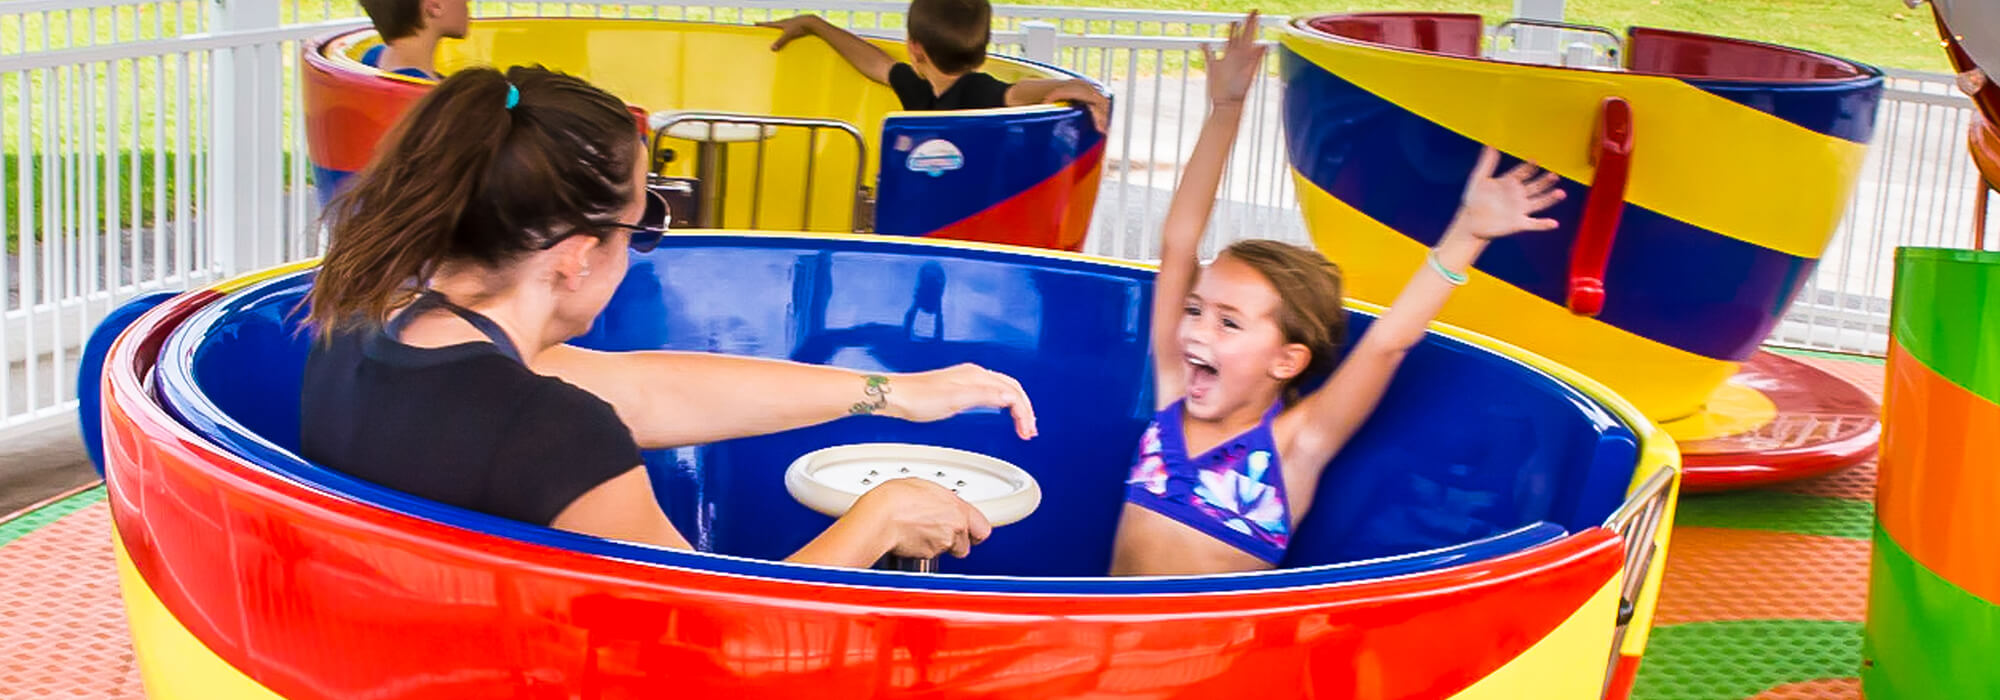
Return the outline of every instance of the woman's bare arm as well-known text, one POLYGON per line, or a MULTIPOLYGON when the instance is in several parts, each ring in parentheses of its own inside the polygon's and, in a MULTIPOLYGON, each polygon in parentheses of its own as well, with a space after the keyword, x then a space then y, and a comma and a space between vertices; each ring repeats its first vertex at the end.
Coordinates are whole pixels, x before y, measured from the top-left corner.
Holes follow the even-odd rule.
POLYGON ((1027 440, 1037 434, 1033 408, 1023 388, 1010 377, 968 364, 922 373, 873 375, 840 368, 766 359, 691 352, 600 352, 562 345, 536 355, 533 369, 586 389, 612 405, 643 449, 659 449, 765 434, 822 423, 850 415, 876 414, 920 422, 940 420, 974 408, 1000 408, 1012 411, 1018 435, 1027 440))

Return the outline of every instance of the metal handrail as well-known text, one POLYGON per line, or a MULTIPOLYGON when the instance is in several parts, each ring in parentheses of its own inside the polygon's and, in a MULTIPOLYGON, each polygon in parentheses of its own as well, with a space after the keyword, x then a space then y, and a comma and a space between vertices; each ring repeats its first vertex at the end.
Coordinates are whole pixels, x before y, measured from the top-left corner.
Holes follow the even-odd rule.
MULTIPOLYGON (((1549 20, 1526 18, 1514 18, 1502 22, 1494 28, 1491 35, 1497 42, 1500 37, 1510 35, 1510 30, 1522 27, 1535 27, 1554 30, 1560 32, 1578 32, 1588 34, 1599 35, 1601 40, 1588 43, 1599 46, 1607 46, 1613 63, 1622 63, 1625 50, 1625 41, 1623 36, 1606 27, 1549 20)), ((1522 39, 1517 35, 1512 35, 1517 46, 1522 39)), ((1559 48, 1556 53, 1562 54, 1559 48)))
POLYGON ((1657 468, 1634 492, 1634 497, 1630 498, 1608 516, 1602 524, 1606 529, 1619 530, 1627 526, 1638 518, 1653 499, 1664 496, 1666 488, 1672 483, 1674 472, 1672 468, 1664 465, 1657 468))
POLYGON ((1657 534, 1666 512, 1677 472, 1672 466, 1662 465, 1655 469, 1620 507, 1605 519, 1603 527, 1619 534, 1625 546, 1618 614, 1604 685, 1606 693, 1615 676, 1623 643, 1651 568, 1657 534))
POLYGON ((1625 38, 1613 30, 1602 26, 1529 18, 1512 18, 1501 23, 1495 27, 1494 32, 1497 35, 1515 26, 1531 26, 1566 31, 1575 31, 1594 34, 1600 34, 1608 37, 1611 43, 1622 50, 1625 38))
MULTIPOLYGON (((868 154, 864 139, 857 127, 843 120, 713 112, 688 111, 675 113, 654 129, 650 145, 653 156, 657 156, 660 145, 674 126, 688 122, 708 124, 709 134, 712 141, 716 124, 734 124, 760 127, 805 128, 808 134, 801 230, 811 230, 812 195, 817 149, 817 132, 822 129, 832 129, 848 135, 856 146, 857 160, 853 184, 852 223, 860 223, 865 194, 865 176, 868 154)), ((750 228, 759 228, 764 177, 763 173, 767 139, 759 138, 757 142, 757 160, 754 175, 750 228)), ((710 182, 702 186, 715 188, 715 202, 722 202, 721 182, 710 182)), ((722 214, 718 203, 713 221, 720 222, 722 214)))

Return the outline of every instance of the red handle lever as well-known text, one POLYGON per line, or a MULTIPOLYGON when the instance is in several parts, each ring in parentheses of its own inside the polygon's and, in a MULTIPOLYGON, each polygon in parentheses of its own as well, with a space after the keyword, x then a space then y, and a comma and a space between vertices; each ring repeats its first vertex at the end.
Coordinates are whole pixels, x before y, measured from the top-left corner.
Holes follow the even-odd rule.
POLYGON ((629 113, 634 117, 638 131, 642 139, 647 139, 651 138, 650 119, 650 112, 644 107, 627 103, 626 107, 629 113))
POLYGON ((1611 248, 1622 212, 1633 144, 1632 112, 1629 103, 1618 97, 1609 97, 1603 101, 1592 144, 1591 159, 1596 169, 1585 204, 1577 237, 1572 250, 1567 306, 1575 314, 1595 317, 1602 309, 1605 297, 1605 273, 1611 248))

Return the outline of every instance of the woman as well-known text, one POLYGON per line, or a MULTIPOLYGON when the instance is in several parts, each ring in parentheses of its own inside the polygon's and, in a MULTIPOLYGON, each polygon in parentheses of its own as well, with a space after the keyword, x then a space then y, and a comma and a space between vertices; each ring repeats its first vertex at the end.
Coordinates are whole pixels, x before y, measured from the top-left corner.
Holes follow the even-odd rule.
MULTIPOLYGON (((310 296, 310 318, 319 336, 307 363, 302 399, 302 454, 317 463, 430 499, 560 529, 675 548, 689 548, 655 501, 638 451, 770 433, 864 412, 930 422, 976 407, 1010 408, 1022 439, 1035 434, 1033 410, 1018 382, 970 365, 911 375, 872 376, 835 368, 738 357, 670 352, 600 353, 562 344, 588 329, 624 278, 628 246, 649 250, 660 241, 663 220, 646 223, 645 154, 623 103, 579 79, 534 67, 508 70, 472 69, 453 74, 413 107, 370 164, 331 206, 332 243, 310 296)), ((914 558, 966 553, 991 530, 979 513, 947 490, 919 479, 883 483, 789 561, 867 567, 887 552, 914 558)))

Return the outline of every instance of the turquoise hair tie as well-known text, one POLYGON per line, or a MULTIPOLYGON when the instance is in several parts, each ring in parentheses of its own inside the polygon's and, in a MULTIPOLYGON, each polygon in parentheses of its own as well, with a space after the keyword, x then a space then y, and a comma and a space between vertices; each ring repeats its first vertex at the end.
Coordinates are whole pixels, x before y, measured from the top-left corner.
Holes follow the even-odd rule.
POLYGON ((505 108, 510 111, 516 107, 520 100, 520 93, 518 87, 510 83, 508 85, 508 91, 505 104, 505 108))

